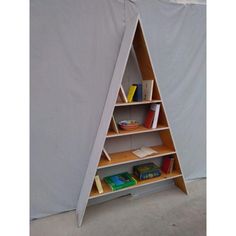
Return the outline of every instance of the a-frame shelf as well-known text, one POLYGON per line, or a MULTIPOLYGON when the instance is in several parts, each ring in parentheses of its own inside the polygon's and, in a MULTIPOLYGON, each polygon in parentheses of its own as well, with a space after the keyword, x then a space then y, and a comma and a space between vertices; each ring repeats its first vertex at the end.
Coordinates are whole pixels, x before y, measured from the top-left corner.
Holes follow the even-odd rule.
POLYGON ((107 196, 120 192, 126 191, 125 194, 134 189, 149 185, 153 185, 163 181, 172 180, 178 188, 187 194, 187 191, 178 156, 174 143, 157 82, 157 78, 155 74, 139 16, 138 15, 126 22, 126 26, 119 53, 113 74, 97 133, 90 155, 90 159, 80 194, 77 207, 78 223, 80 227, 83 218, 88 200, 107 196), (133 169, 136 162, 142 163, 155 162, 163 166, 164 161, 168 158, 172 159, 172 165, 165 173, 161 170, 161 176, 144 180, 140 180, 133 176, 137 182, 136 184, 116 191, 112 191, 110 186, 102 179, 109 176, 123 172, 128 172, 132 175, 133 169), (129 78, 123 81, 125 70, 131 52, 134 53, 136 62, 140 74, 139 78, 129 78), (157 153, 141 158, 137 157, 133 152, 134 147, 142 148, 141 147, 152 147, 157 153), (136 120, 140 125, 132 131, 122 130, 123 127, 116 124, 126 119, 136 120), (147 120, 151 107, 159 107, 156 123, 154 123, 154 119, 147 125, 147 120), (136 93, 136 98, 132 100, 130 93, 132 89, 132 85, 136 85, 142 88, 145 96, 140 96, 141 92, 136 93), (149 85, 149 96, 147 95, 148 83, 149 85), (108 147, 109 153, 107 153, 107 149, 103 146, 108 147), (147 127, 156 127, 154 128, 145 128, 147 127), (101 155, 102 151, 104 155, 101 155))
POLYGON ((134 151, 135 150, 130 150, 122 152, 120 152, 109 154, 111 161, 109 161, 103 156, 102 156, 98 165, 98 169, 101 169, 114 166, 119 165, 145 160, 152 159, 160 157, 163 157, 168 155, 175 154, 175 150, 174 150, 163 145, 158 145, 160 146, 152 146, 151 148, 158 152, 157 153, 153 155, 150 155, 146 157, 142 158, 138 158, 132 151, 134 151))
POLYGON ((154 100, 150 101, 146 101, 134 102, 127 103, 121 102, 116 103, 115 107, 116 105, 116 107, 125 106, 141 105, 150 104, 156 103, 160 103, 162 101, 160 100, 154 100))
POLYGON ((161 176, 145 180, 139 180, 134 176, 132 176, 136 179, 137 183, 138 184, 126 188, 114 191, 113 192, 110 188, 103 180, 101 181, 104 192, 102 194, 98 193, 96 186, 93 186, 90 194, 89 199, 92 199, 100 197, 107 195, 113 194, 115 193, 133 189, 148 185, 168 180, 177 178, 182 177, 182 176, 181 172, 176 170, 169 174, 162 173, 161 176))
POLYGON ((119 133, 117 133, 114 131, 109 130, 107 134, 107 138, 117 137, 131 135, 140 134, 144 133, 155 132, 163 130, 167 130, 168 128, 168 126, 164 125, 158 124, 157 128, 151 128, 149 129, 145 127, 142 125, 141 125, 136 129, 132 131, 123 130, 119 130, 119 133))

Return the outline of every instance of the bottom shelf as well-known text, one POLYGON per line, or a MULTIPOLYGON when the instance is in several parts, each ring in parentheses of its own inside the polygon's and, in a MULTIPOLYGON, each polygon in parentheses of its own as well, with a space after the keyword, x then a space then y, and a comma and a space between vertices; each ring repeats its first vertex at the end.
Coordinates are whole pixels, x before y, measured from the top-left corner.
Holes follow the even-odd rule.
POLYGON ((96 186, 93 186, 92 190, 91 191, 89 199, 91 199, 104 196, 110 194, 127 190, 132 189, 134 189, 143 186, 159 182, 167 180, 176 178, 182 176, 180 172, 178 171, 173 171, 172 173, 168 174, 162 173, 161 176, 145 180, 139 180, 135 177, 133 177, 137 180, 137 184, 126 188, 115 191, 112 191, 108 185, 104 182, 104 180, 101 181, 104 192, 101 194, 98 193, 96 186))

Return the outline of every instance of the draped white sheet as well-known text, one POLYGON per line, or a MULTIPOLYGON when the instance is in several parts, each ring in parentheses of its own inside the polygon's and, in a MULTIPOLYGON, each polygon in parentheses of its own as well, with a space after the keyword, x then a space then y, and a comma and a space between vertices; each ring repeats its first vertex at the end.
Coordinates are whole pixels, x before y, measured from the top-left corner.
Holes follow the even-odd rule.
MULTIPOLYGON (((117 57, 125 26, 126 19, 139 10, 157 75, 162 95, 174 136, 184 173, 187 179, 206 177, 205 128, 205 97, 206 93, 205 76, 205 26, 206 10, 204 5, 184 5, 165 3, 157 0, 135 1, 111 0, 90 1, 78 0, 31 0, 31 167, 31 218, 37 218, 68 210, 75 209, 89 158, 90 153, 100 120, 117 57)), ((131 75, 134 67, 127 68, 131 75)))

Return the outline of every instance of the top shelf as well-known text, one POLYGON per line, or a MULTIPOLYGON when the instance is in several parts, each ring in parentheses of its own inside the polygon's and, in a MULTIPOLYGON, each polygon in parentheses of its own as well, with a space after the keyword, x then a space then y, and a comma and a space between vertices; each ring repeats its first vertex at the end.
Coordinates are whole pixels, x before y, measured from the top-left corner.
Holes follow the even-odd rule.
POLYGON ((134 102, 126 103, 122 102, 116 103, 115 107, 116 105, 116 107, 125 106, 139 105, 150 104, 155 103, 159 103, 162 101, 160 100, 151 100, 153 101, 148 101, 134 102))

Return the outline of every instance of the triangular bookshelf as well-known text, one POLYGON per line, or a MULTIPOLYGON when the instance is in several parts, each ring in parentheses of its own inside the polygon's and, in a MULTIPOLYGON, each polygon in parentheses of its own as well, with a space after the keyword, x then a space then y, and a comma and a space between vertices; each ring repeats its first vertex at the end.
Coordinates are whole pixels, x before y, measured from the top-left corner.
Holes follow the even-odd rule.
POLYGON ((81 226, 88 200, 100 198, 120 192, 128 193, 133 189, 148 185, 153 186, 163 181, 172 180, 178 188, 187 194, 187 191, 176 148, 173 139, 161 97, 155 73, 153 67, 139 16, 137 16, 128 22, 123 38, 120 50, 106 102, 97 135, 90 157, 88 167, 80 194, 77 207, 78 225, 81 226), (104 181, 104 177, 113 174, 124 172, 132 173, 132 167, 140 163, 152 162, 160 166, 163 165, 163 160, 167 157, 173 160, 173 170, 168 173, 161 172, 160 176, 144 180, 140 180, 133 175, 137 183, 135 185, 118 190, 112 191, 108 184, 104 181), (122 82, 129 55, 132 51, 135 55, 140 71, 142 81, 152 81, 152 92, 151 99, 127 102, 128 87, 122 86, 122 82), (152 104, 159 104, 160 109, 159 112, 158 122, 156 126, 152 128, 148 128, 144 125, 147 114, 152 104), (137 128, 132 130, 122 130, 117 123, 123 119, 133 119, 137 120, 139 124, 137 128), (142 146, 150 147, 157 152, 142 158, 137 157, 133 152, 142 146), (99 175, 103 192, 99 191, 94 181, 94 177, 99 175))

